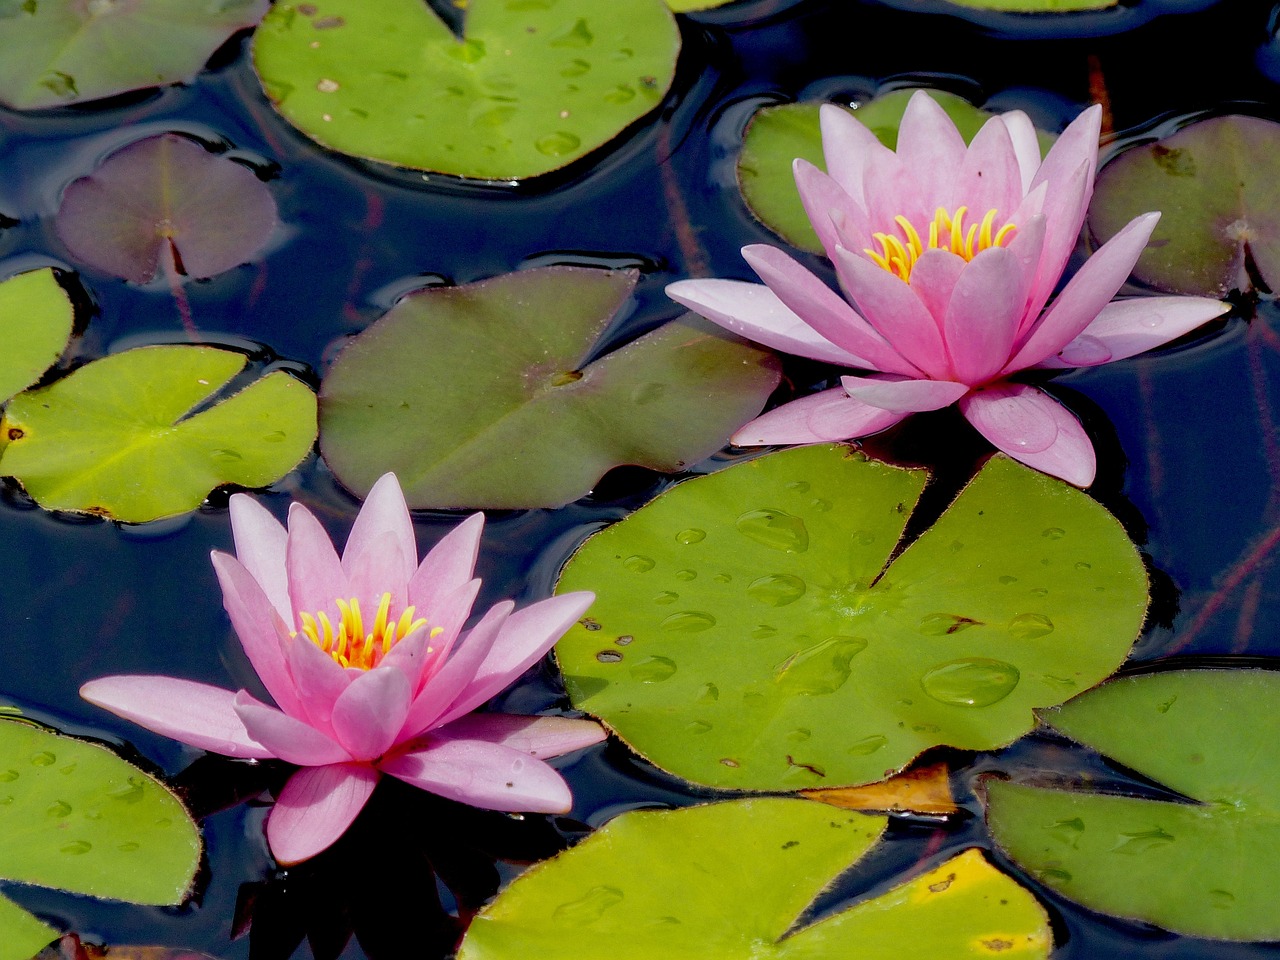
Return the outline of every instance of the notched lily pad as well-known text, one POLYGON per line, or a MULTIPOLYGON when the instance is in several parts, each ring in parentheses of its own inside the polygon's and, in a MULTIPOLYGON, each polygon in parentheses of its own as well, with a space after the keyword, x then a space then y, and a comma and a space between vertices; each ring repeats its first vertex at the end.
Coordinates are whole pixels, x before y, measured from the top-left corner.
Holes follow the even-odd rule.
POLYGON ((803 800, 757 798, 668 811, 634 811, 622 815, 568 851, 525 872, 475 917, 461 946, 458 960, 571 960, 599 956, 602 943, 614 960, 651 960, 655 957, 698 957, 707 960, 846 960, 915 960, 1047 957, 1053 944, 1046 914, 1031 895, 972 849, 883 894, 793 930, 818 895, 873 846, 884 828, 884 818, 839 811, 803 800))
POLYGON ((315 0, 276 3, 254 37, 254 63, 264 90, 279 112, 306 135, 335 151, 397 165, 480 179, 514 180, 536 176, 561 167, 604 145, 659 104, 672 83, 680 41, 674 18, 662 0, 473 0, 466 4, 464 38, 457 37, 424 0, 315 0))
POLYGON ((1157 288, 1178 293, 1220 296, 1234 289, 1247 292, 1259 285, 1268 290, 1280 290, 1280 124, 1254 117, 1231 115, 1199 121, 1161 140, 1127 150, 1101 168, 1088 216, 1089 230, 1100 244, 1111 237, 1136 215, 1157 209, 1163 214, 1133 272, 1135 279, 1157 288))
POLYGON ((1105 685, 1042 717, 1053 728, 1184 797, 1186 801, 1149 799, 994 781, 987 786, 988 821, 995 840, 1019 866, 1062 895, 1103 913, 1144 921, 1181 934, 1228 940, 1280 940, 1277 893, 1280 883, 1280 674, 1268 671, 1184 670, 1125 678, 1105 685))
POLYGON ((778 382, 778 365, 773 355, 692 318, 670 323, 590 363, 595 345, 635 287, 636 273, 573 267, 548 267, 505 275, 460 287, 423 289, 404 298, 341 352, 321 387, 321 451, 342 484, 363 495, 383 472, 396 471, 411 507, 477 507, 514 508, 561 505, 584 495, 609 468, 635 463, 657 470, 676 470, 721 448, 731 433, 759 411, 778 382))
POLYGON ((52 269, 46 268, 19 274, 0 283, 0 334, 5 348, 0 353, 0 402, 28 386, 59 359, 71 335, 74 324, 74 308, 65 290, 60 286, 52 269))
POLYGON ((189 0, 0 0, 0 103, 19 109, 51 108, 115 95, 137 89, 191 79, 201 70, 211 54, 236 31, 254 25, 268 8, 268 0, 222 0, 216 3, 193 3, 189 0))
POLYGON ((1006 744, 1033 728, 1033 708, 1057 704, 1104 679, 1123 661, 1142 626, 1148 585, 1141 559, 1117 521, 1100 505, 1074 488, 998 456, 987 463, 938 521, 892 560, 926 475, 868 460, 848 447, 827 444, 771 454, 677 486, 586 542, 565 566, 557 590, 595 589, 598 597, 588 617, 558 642, 557 653, 573 705, 602 719, 644 757, 682 778, 714 787, 766 790, 845 786, 881 780, 936 744, 980 751, 1006 744))
MULTIPOLYGON (((100 746, 53 733, 22 721, 0 720, 0 878, 140 904, 168 905, 180 903, 187 895, 199 861, 201 845, 197 827, 174 795, 162 784, 100 746)), ((0 897, 0 959, 26 960, 56 936, 56 932, 11 902, 0 897)))
POLYGON ((316 400, 308 386, 283 371, 272 372, 227 399, 194 413, 247 365, 244 355, 210 347, 154 346, 131 350, 90 363, 48 386, 20 394, 11 401, 0 424, 0 438, 7 442, 0 457, 0 474, 16 477, 39 504, 47 509, 93 513, 128 522, 144 522, 193 510, 214 487, 230 483, 256 488, 274 482, 298 464, 311 447, 316 435, 316 400))
POLYGON ((278 224, 276 205, 267 186, 248 167, 211 153, 187 137, 166 134, 138 141, 111 154, 93 174, 73 182, 66 189, 54 224, 59 237, 76 259, 99 270, 139 283, 149 282, 161 271, 206 279, 249 260, 261 250, 278 224))

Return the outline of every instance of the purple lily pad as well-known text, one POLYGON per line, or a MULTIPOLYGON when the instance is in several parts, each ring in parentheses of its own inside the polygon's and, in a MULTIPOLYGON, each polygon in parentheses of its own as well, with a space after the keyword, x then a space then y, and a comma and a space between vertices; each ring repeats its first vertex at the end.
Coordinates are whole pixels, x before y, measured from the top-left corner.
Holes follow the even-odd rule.
POLYGON ((95 172, 68 185, 55 221, 56 231, 74 258, 96 269, 139 283, 150 282, 163 268, 195 278, 208 278, 249 260, 261 250, 278 224, 277 208, 269 190, 248 167, 212 153, 190 139, 173 133, 135 142, 109 156, 95 172))
POLYGON ((1163 216, 1132 274, 1137 280, 1161 290, 1218 297, 1234 289, 1247 292, 1260 285, 1271 290, 1280 289, 1280 124, 1249 116, 1229 115, 1196 122, 1166 138, 1125 151, 1101 170, 1088 217, 1090 231, 1099 244, 1114 235, 1135 215, 1156 209, 1163 216))

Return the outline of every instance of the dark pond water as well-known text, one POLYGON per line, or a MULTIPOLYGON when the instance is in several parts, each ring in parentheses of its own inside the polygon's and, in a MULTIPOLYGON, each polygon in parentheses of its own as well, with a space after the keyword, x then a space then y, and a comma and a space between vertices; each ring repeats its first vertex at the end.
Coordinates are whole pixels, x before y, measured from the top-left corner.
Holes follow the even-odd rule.
MULTIPOLYGON (((733 158, 743 125, 756 105, 807 97, 864 99, 883 85, 923 80, 1000 108, 1025 108, 1044 129, 1058 129, 1103 90, 1121 139, 1203 111, 1237 110, 1280 118, 1280 47, 1270 36, 1277 16, 1267 1, 1150 2, 1064 19, 948 16, 945 3, 747 2, 682 22, 685 45, 674 93, 622 143, 528 189, 467 187, 324 155, 276 116, 263 99, 237 37, 197 82, 83 108, 27 114, 0 111, 0 211, 20 221, 0 231, 0 271, 52 263, 75 270, 50 227, 61 190, 117 147, 149 134, 175 130, 230 147, 269 174, 286 229, 262 261, 185 288, 200 337, 285 362, 317 381, 346 337, 368 325, 402 292, 423 283, 466 282, 537 263, 637 264, 645 273, 619 341, 677 315, 662 286, 687 275, 750 277, 737 248, 773 238, 744 211, 733 182, 733 158)), ((225 619, 207 552, 231 547, 223 492, 189 518, 130 528, 45 514, 8 486, 0 503, 0 539, 7 556, 0 592, 5 628, 0 695, 64 730, 124 742, 184 787, 204 823, 208 863, 196 900, 172 911, 129 908, 35 890, 8 890, 23 904, 92 940, 181 945, 226 958, 286 958, 305 937, 316 957, 447 956, 463 919, 507 878, 626 809, 701 799, 612 744, 565 765, 577 799, 570 817, 517 819, 467 809, 386 784, 352 833, 331 852, 288 872, 275 869, 262 840, 263 792, 279 774, 201 756, 80 702, 77 686, 104 673, 161 672, 250 687, 255 682, 225 619), (405 886, 385 882, 395 873, 417 878, 405 886)), ((1057 377, 1052 389, 1082 415, 1101 452, 1096 494, 1144 546, 1157 580, 1155 605, 1136 657, 1279 655, 1280 572, 1273 560, 1280 537, 1280 311, 1268 301, 1242 304, 1207 336, 1155 356, 1057 377)), ((644 470, 613 472, 590 497, 563 509, 492 514, 481 554, 482 606, 510 595, 525 602, 549 594, 560 564, 588 533, 626 514, 672 481, 644 470)), ((847 895, 886 889, 900 869, 974 844, 988 846, 972 787, 980 774, 1042 763, 1125 779, 1102 762, 1067 758, 1055 740, 1035 736, 1000 754, 952 757, 966 813, 952 822, 896 820, 887 843, 842 884, 847 895)), ((1255 958, 1280 955, 1280 947, 1201 942, 1086 913, 1026 880, 1051 910, 1061 958, 1255 958)), ((86 270, 79 277, 95 309, 75 350, 78 361, 140 343, 185 341, 178 308, 164 284, 144 289, 86 270)), ((958 485, 986 451, 953 411, 924 417, 867 444, 878 455, 938 465, 945 484, 958 485)), ((279 515, 294 497, 308 504, 342 540, 358 506, 313 458, 264 498, 279 515)), ((516 713, 564 705, 549 664, 497 703, 516 713)), ((418 517, 423 550, 455 520, 449 515, 418 517)), ((826 371, 798 363, 788 370, 800 390, 825 377, 826 371)))

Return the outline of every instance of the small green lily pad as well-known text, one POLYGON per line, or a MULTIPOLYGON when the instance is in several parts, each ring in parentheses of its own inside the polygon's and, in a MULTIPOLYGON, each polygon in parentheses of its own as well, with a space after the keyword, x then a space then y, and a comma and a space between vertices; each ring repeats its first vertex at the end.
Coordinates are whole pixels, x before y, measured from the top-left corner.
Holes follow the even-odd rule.
POLYGON ((815 899, 846 867, 866 854, 883 832, 885 818, 841 811, 803 800, 761 797, 669 811, 644 810, 625 813, 570 850, 525 872, 475 917, 459 950, 459 960, 574 960, 600 956, 603 944, 612 960, 652 960, 657 957, 698 957, 704 960, 916 960, 1047 957, 1053 944, 1046 914, 1030 894, 971 849, 898 887, 794 930, 815 899))
POLYGON ((8 439, 0 459, 0 474, 16 477, 35 500, 46 509, 93 513, 128 522, 144 522, 193 510, 215 486, 232 483, 255 488, 274 482, 298 464, 310 449, 316 436, 316 399, 309 387, 283 371, 272 372, 229 398, 193 414, 247 365, 244 355, 206 346, 154 346, 131 350, 90 363, 46 387, 22 393, 11 400, 0 425, 0 436, 8 439))
POLYGON ((602 719, 644 757, 682 778, 714 787, 771 790, 860 784, 884 779, 936 744, 982 751, 1009 743, 1034 727, 1033 708, 1057 704, 1104 679, 1123 661, 1140 630, 1147 602, 1147 578, 1139 555, 1114 517, 1077 489, 999 456, 989 461, 938 521, 891 561, 927 476, 867 459, 846 446, 826 445, 777 452, 677 486, 586 542, 565 566, 557 590, 596 590, 589 617, 571 629, 555 648, 573 705, 602 719))
POLYGON ((51 108, 115 95, 137 89, 191 79, 201 70, 211 54, 236 31, 254 25, 267 9, 268 0, 222 0, 216 3, 195 3, 185 0, 0 0, 0 103, 19 109, 51 108))
POLYGON ((560 168, 602 146, 660 103, 672 81, 681 39, 673 16, 662 0, 471 0, 466 6, 464 37, 457 37, 424 0, 315 0, 276 3, 254 36, 254 62, 264 90, 278 111, 307 136, 336 151, 397 165, 480 179, 514 180, 536 176, 560 168))
POLYGON ((1116 6, 1119 0, 947 0, 947 2, 969 9, 1017 14, 1061 14, 1101 10, 1116 6))
POLYGON ((1280 124, 1254 117, 1229 115, 1197 122, 1159 141, 1131 148, 1106 164, 1099 173, 1088 217, 1090 231, 1099 243, 1109 239, 1135 216, 1158 209, 1163 214, 1133 272, 1135 279, 1162 290, 1218 297, 1234 289, 1249 292, 1258 280, 1269 290, 1280 289, 1280 154, 1280 124))
POLYGON ((0 402, 35 382, 41 374, 59 359, 72 333, 74 322, 74 309, 66 292, 59 284, 52 269, 46 268, 20 274, 0 283, 0 333, 5 347, 0 353, 0 402))
POLYGON ((636 283, 636 273, 565 266, 527 270, 460 287, 424 289, 407 296, 344 349, 325 378, 320 393, 322 454, 342 483, 362 496, 385 471, 396 471, 411 508, 472 507, 513 508, 562 505, 584 495, 609 468, 628 463, 670 472, 721 449, 732 431, 758 413, 779 380, 777 361, 771 354, 693 318, 670 323, 598 359, 588 360, 636 283))
POLYGON ((996 782, 988 783, 988 820, 993 837, 1014 861, 1051 889, 1096 911, 1146 922, 1185 935, 1230 940, 1279 940, 1280 922, 1276 892, 1280 884, 1280 673, 1258 670, 1182 670, 1115 680, 1044 715, 1046 724, 1189 799, 1179 802, 996 782))
MULTIPOLYGON (((823 250, 799 199, 792 171, 792 162, 800 157, 825 170, 819 120, 820 103, 806 102, 765 107, 754 115, 746 131, 737 167, 739 187, 752 214, 791 245, 819 254, 823 250)), ((899 125, 913 89, 898 89, 876 97, 851 112, 887 146, 895 150, 899 125)), ((974 106, 957 95, 933 89, 929 92, 954 122, 967 143, 993 114, 974 106)), ((1054 141, 1052 136, 1040 133, 1042 152, 1054 141)))
MULTIPOLYGON (((66 737, 21 721, 1 720, 0 725, 0 878, 139 904, 169 905, 181 903, 189 892, 200 858, 201 844, 198 829, 175 796, 165 786, 100 746, 66 737)), ((0 958, 26 960, 57 934, 8 900, 0 898, 0 958)))

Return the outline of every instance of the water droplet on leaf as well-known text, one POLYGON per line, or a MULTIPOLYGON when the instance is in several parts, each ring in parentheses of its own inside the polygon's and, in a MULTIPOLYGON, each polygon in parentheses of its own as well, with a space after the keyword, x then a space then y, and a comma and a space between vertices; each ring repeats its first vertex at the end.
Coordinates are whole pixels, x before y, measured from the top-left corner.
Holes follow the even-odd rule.
POLYGON ((939 665, 926 673, 921 680, 921 686, 930 697, 941 703, 954 706, 984 707, 1001 701, 1015 689, 1020 679, 1020 673, 1016 667, 1003 661, 986 658, 963 658, 939 665))
POLYGON ((752 598, 769 606, 780 607, 790 604, 801 598, 806 591, 806 583, 798 577, 787 575, 770 575, 755 580, 747 587, 747 592, 752 598))
POLYGON ((662 621, 661 626, 666 632, 685 633, 695 633, 704 631, 714 626, 717 621, 711 614, 699 611, 682 611, 668 617, 662 621))
POLYGON ((852 659, 866 648, 867 642, 861 638, 834 636, 800 651, 775 668, 775 681, 784 689, 790 692, 809 695, 822 695, 831 693, 840 688, 850 677, 852 659))
POLYGON ((787 553, 797 553, 806 551, 809 544, 809 535, 802 519, 780 510, 766 508, 742 513, 736 521, 736 527, 743 535, 765 546, 787 553))

